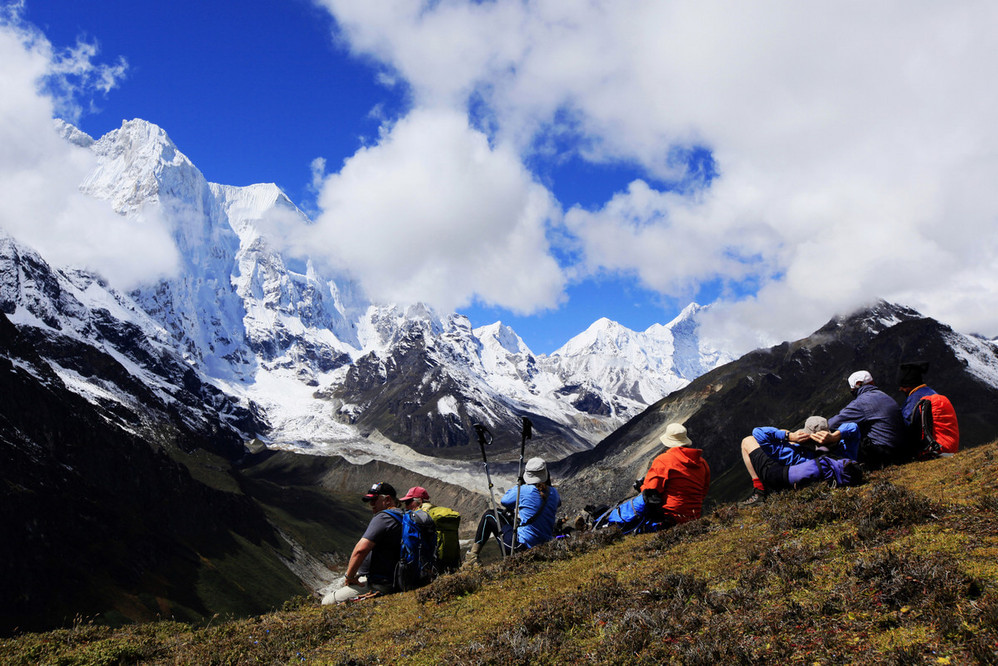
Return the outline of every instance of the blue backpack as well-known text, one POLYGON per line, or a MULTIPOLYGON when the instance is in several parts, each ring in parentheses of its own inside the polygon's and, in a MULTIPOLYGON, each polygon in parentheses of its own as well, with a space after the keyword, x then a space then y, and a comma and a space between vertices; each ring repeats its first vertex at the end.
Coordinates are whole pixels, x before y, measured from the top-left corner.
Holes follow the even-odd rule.
POLYGON ((618 526, 624 534, 638 534, 657 531, 662 527, 660 522, 652 521, 645 516, 646 503, 642 494, 634 497, 624 500, 599 517, 594 524, 594 529, 611 526, 618 526))
POLYGON ((395 589, 402 591, 412 590, 425 585, 432 581, 436 574, 436 559, 437 537, 433 520, 425 511, 417 509, 404 512, 401 516, 395 511, 385 511, 401 522, 402 531, 401 540, 400 559, 395 571, 395 589))

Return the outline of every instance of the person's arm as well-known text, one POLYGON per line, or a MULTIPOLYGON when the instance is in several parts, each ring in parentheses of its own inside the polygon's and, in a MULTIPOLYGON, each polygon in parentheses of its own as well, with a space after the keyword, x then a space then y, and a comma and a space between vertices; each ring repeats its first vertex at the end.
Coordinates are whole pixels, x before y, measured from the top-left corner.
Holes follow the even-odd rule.
POLYGON ((832 431, 822 431, 814 433, 811 437, 815 443, 822 447, 831 448, 831 446, 838 443, 841 439, 842 435, 840 430, 836 430, 832 431))
MULTIPOLYGON (((517 486, 508 489, 500 500, 500 504, 508 509, 513 509, 516 503, 517 493, 517 486)), ((520 486, 520 495, 522 501, 523 490, 527 484, 522 485, 524 486, 520 486)))
POLYGON ((836 432, 839 436, 840 447, 844 455, 848 458, 854 460, 858 460, 858 453, 861 436, 858 424, 853 422, 846 422, 841 424, 836 432))
POLYGON ((854 422, 858 423, 864 420, 865 416, 865 410, 863 409, 861 399, 857 398, 852 401, 843 408, 839 413, 828 420, 828 425, 831 430, 838 430, 841 425, 846 422, 854 422))
POLYGON ((792 443, 801 443, 811 439, 811 435, 805 430, 792 431, 786 430, 786 441, 792 443))
POLYGON ((375 542, 362 537, 355 546, 349 560, 345 575, 345 581, 347 585, 359 584, 358 573, 361 565, 366 557, 375 547, 375 542))

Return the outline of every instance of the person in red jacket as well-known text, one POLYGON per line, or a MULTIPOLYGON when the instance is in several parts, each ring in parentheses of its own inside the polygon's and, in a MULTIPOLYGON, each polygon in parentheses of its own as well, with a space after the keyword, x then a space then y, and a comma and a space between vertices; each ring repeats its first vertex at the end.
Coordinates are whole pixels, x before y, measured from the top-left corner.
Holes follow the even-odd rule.
POLYGON ((683 523, 700 517, 704 500, 707 494, 710 482, 710 469, 702 454, 702 450, 694 448, 685 427, 677 422, 668 425, 660 440, 666 448, 665 452, 656 457, 645 477, 640 488, 648 511, 659 508, 665 526, 683 523))

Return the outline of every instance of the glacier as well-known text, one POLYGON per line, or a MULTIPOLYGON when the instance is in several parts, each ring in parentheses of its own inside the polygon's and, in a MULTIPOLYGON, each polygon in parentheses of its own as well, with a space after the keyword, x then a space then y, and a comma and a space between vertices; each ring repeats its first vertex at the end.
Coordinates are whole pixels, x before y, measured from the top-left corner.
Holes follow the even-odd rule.
MULTIPOLYGON (((1 286, 13 320, 20 325, 60 329, 83 340, 91 337, 86 324, 97 310, 128 325, 163 353, 175 353, 207 383, 256 413, 267 425, 266 432, 245 432, 272 448, 343 457, 359 463, 376 458, 453 481, 469 471, 469 465, 427 454, 427 449, 471 442, 471 424, 478 421, 500 430, 529 415, 550 438, 553 456, 588 448, 651 404, 732 358, 699 335, 698 318, 705 308, 692 303, 672 321, 637 332, 602 318, 550 355, 534 354, 511 328, 499 322, 474 329, 460 313, 440 313, 425 305, 370 302, 357 282, 283 246, 283 231, 312 224, 308 218, 274 183, 239 187, 211 183, 157 125, 135 118, 96 140, 62 122, 58 129, 66 139, 95 152, 98 165, 79 186, 87 195, 108 201, 117 213, 140 224, 145 215, 166 221, 182 262, 175 275, 124 293, 73 267, 58 267, 65 283, 58 307, 28 284, 1 286), (381 410, 432 424, 399 432, 381 410), (387 387, 401 387, 393 402, 386 402, 387 387)), ((113 387, 87 385, 87 378, 62 371, 65 382, 90 400, 112 400, 113 387)), ((100 345, 125 362, 130 372, 153 387, 166 380, 115 350, 107 339, 100 345)), ((7 256, 16 254, 9 238, 7 256)))

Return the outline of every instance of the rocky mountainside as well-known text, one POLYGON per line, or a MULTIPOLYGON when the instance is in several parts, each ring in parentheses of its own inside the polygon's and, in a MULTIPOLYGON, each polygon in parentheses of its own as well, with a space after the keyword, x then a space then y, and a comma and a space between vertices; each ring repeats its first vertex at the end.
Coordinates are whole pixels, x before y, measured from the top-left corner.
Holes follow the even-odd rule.
POLYGON ((684 422, 697 447, 702 448, 713 473, 710 500, 732 500, 748 493, 750 480, 742 465, 739 443, 757 425, 799 428, 811 414, 834 415, 851 399, 845 380, 854 370, 868 369, 881 388, 901 401, 896 385, 899 362, 921 358, 932 364, 925 378, 931 386, 951 399, 958 414, 963 449, 996 439, 998 431, 998 347, 991 341, 954 332, 951 328, 906 307, 880 302, 872 307, 834 319, 805 339, 755 351, 699 377, 685 387, 658 401, 592 449, 567 458, 555 469, 560 477, 570 479, 572 488, 588 489, 586 493, 562 493, 567 505, 579 507, 589 503, 610 503, 632 494, 631 484, 644 473, 661 448, 659 438, 669 422, 684 422))
MULTIPOLYGON (((195 379, 256 418, 255 426, 241 428, 242 434, 278 449, 343 456, 361 463, 369 454, 414 469, 420 452, 453 459, 474 459, 473 423, 485 423, 496 435, 496 454, 516 446, 522 416, 535 423, 538 447, 552 459, 587 449, 653 402, 729 358, 699 337, 697 320, 702 308, 693 304, 672 322, 637 333, 604 319, 551 355, 535 355, 510 328, 498 323, 474 330, 462 315, 438 313, 425 306, 371 303, 345 275, 324 274, 307 258, 285 252, 275 229, 295 229, 311 222, 274 184, 233 187, 210 183, 158 126, 135 119, 95 141, 68 125, 60 126, 64 137, 95 152, 99 165, 81 184, 82 191, 109 202, 117 212, 141 224, 144 215, 167 221, 180 255, 180 268, 174 276, 127 294, 114 293, 95 274, 77 288, 116 306, 104 308, 106 338, 150 338, 166 354, 183 361, 195 379)), ((4 304, 16 325, 46 329, 46 319, 21 316, 22 310, 59 307, 32 296, 31 275, 23 272, 19 287, 8 284, 4 304)), ((140 358, 126 366, 140 383, 148 370, 140 358)), ((92 399, 98 391, 84 379, 71 386, 92 399)), ((32 254, 8 238, 8 257, 32 254)), ((94 329, 70 323, 82 341, 94 329)), ((58 267, 63 275, 81 275, 67 267, 58 267)), ((127 402, 128 390, 124 394, 104 398, 127 402)), ((63 307, 62 320, 73 315, 63 307)))
POLYGON ((497 437, 489 455, 497 487, 513 483, 521 417, 529 416, 537 428, 532 450, 557 458, 587 449, 644 406, 725 359, 697 335, 698 306, 691 306, 673 322, 639 334, 603 320, 551 356, 533 354, 512 330, 499 323, 473 330, 466 316, 437 313, 422 305, 373 304, 344 276, 322 275, 308 259, 286 255, 266 231, 276 224, 310 223, 275 185, 231 187, 209 183, 158 126, 133 120, 96 141, 66 124, 60 128, 66 139, 94 151, 100 164, 80 187, 138 225, 151 217, 167 221, 179 251, 180 269, 171 278, 124 294, 91 270, 51 265, 38 252, 0 231, 0 495, 5 508, 0 526, 3 597, 0 631, 58 626, 81 614, 113 622, 167 616, 196 620, 218 613, 259 613, 288 598, 327 585, 367 520, 356 493, 376 478, 429 488, 434 498, 465 513, 467 530, 486 504, 478 447, 468 444, 474 422, 486 423, 497 437))

